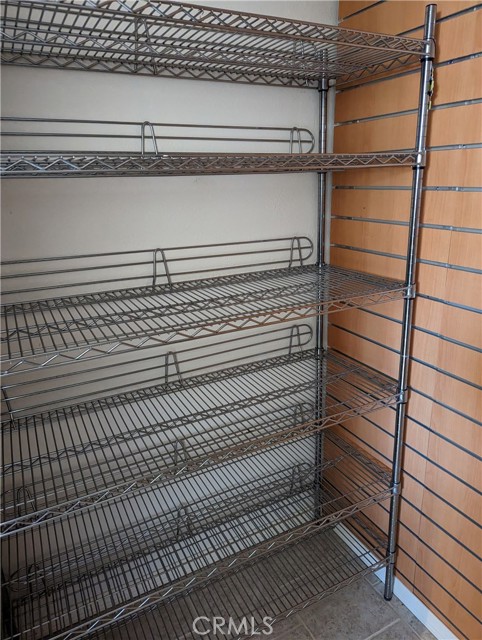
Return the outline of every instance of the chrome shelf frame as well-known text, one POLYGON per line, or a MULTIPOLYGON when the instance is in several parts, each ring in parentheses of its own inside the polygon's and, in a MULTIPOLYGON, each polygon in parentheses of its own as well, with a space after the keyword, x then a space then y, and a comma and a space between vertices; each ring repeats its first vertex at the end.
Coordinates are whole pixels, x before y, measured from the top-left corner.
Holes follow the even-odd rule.
POLYGON ((41 1, 5 0, 1 27, 2 45, 2 62, 6 64, 52 68, 118 72, 149 75, 317 89, 320 77, 336 79, 338 87, 350 82, 415 64, 426 51, 428 40, 356 31, 332 26, 175 2, 132 1, 112 0, 105 2, 86 0, 41 1))
POLYGON ((327 437, 327 456, 320 469, 302 461, 314 450, 312 441, 304 440, 271 455, 221 467, 222 489, 203 497, 206 483, 175 484, 161 494, 153 491, 146 492, 137 503, 133 499, 104 506, 89 514, 79 514, 59 526, 51 522, 41 527, 34 544, 30 545, 31 530, 9 541, 9 566, 25 566, 16 558, 27 550, 29 569, 9 571, 6 583, 14 597, 12 617, 24 631, 17 637, 27 639, 48 633, 51 638, 72 638, 95 627, 94 620, 104 615, 117 622, 129 614, 133 606, 138 611, 204 585, 292 545, 356 514, 366 507, 385 501, 390 497, 390 473, 333 433, 327 437), (313 521, 314 479, 319 472, 323 473, 323 516, 313 521), (52 556, 50 541, 56 538, 68 542, 65 550, 52 556), (185 565, 179 565, 179 553, 185 557, 185 565), (157 513, 151 520, 146 519, 146 512, 157 513), (251 479, 240 482, 238 478, 246 475, 251 479), (166 510, 165 503, 175 505, 166 510), (92 537, 92 525, 97 532, 92 537))

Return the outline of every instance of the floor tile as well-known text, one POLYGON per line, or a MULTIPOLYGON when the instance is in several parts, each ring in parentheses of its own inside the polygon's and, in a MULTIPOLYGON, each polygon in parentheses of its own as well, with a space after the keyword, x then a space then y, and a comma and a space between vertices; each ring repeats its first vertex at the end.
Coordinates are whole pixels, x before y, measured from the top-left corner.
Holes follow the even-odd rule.
MULTIPOLYGON (((414 631, 418 638, 425 640, 435 640, 435 637, 426 628, 411 612, 399 599, 394 596, 387 604, 392 608, 400 619, 414 631)), ((378 594, 383 598, 384 585, 375 575, 376 582, 372 584, 373 587, 378 594)))
POLYGON ((376 585, 380 583, 380 581, 378 577, 373 573, 371 574, 370 574, 364 578, 368 583, 372 585, 376 585))
POLYGON ((352 585, 308 608, 298 614, 303 622, 313 634, 316 640, 362 640, 377 632, 392 622, 398 619, 396 612, 376 593, 372 587, 362 579, 352 585))
POLYGON ((406 625, 402 621, 398 621, 393 625, 381 631, 377 634, 370 637, 370 640, 419 640, 418 636, 406 625))
POLYGON ((313 640, 313 637, 306 627, 302 625, 296 616, 293 616, 285 620, 281 621, 273 626, 273 633, 265 637, 271 640, 313 640))

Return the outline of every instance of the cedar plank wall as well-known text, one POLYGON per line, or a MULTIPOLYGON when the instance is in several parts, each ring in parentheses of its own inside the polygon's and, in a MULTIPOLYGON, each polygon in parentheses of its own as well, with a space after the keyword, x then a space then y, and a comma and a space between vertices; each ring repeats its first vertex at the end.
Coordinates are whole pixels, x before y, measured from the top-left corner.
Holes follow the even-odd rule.
MULTIPOLYGON (((431 152, 425 183, 418 271, 418 296, 415 313, 406 441, 397 575, 457 637, 479 640, 482 632, 477 619, 481 612, 480 587, 480 504, 476 488, 480 488, 480 469, 476 454, 480 452, 481 386, 481 241, 482 193, 473 188, 482 186, 482 56, 482 9, 473 2, 458 1, 438 2, 437 47, 435 89, 428 142, 431 152)), ((403 279, 410 194, 411 170, 397 168, 335 173, 332 206, 331 263, 403 279)), ((419 75, 417 71, 337 93, 336 107, 335 152, 348 152, 414 148, 419 75), (380 116, 397 112, 404 114, 384 118, 380 116)), ((399 302, 332 315, 329 331, 330 346, 397 377, 401 306, 399 302)), ((421 36, 425 1, 362 2, 339 0, 340 25, 363 30, 421 36)), ((394 410, 388 409, 346 423, 338 429, 385 462, 392 456, 394 410)), ((386 505, 370 508, 370 517, 379 523, 387 521, 386 505)))

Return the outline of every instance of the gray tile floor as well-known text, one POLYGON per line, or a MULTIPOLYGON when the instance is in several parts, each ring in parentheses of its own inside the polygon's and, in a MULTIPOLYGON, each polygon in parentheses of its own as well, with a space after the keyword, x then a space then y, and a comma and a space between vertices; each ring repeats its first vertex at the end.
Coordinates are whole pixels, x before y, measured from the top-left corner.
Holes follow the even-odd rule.
POLYGON ((376 576, 372 575, 361 580, 280 623, 274 627, 273 633, 269 636, 270 640, 435 640, 433 636, 395 596, 390 603, 383 599, 383 586, 376 576))

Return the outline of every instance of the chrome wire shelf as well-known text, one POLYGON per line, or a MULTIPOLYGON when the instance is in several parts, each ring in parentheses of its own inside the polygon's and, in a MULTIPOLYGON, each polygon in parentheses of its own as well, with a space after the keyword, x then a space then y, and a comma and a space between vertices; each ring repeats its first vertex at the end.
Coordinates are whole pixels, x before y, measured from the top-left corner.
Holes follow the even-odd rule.
POLYGON ((159 345, 168 345, 186 340, 224 334, 242 329, 259 328, 281 322, 296 321, 323 314, 400 299, 405 293, 404 284, 394 280, 328 265, 320 267, 310 265, 245 273, 167 284, 71 296, 2 305, 2 370, 5 374, 62 364, 159 345))
POLYGON ((33 535, 30 530, 8 540, 8 570, 6 585, 13 597, 12 619, 19 630, 18 638, 73 638, 96 628, 99 617, 102 623, 112 622, 137 611, 209 582, 314 534, 390 496, 390 474, 335 434, 328 434, 325 461, 318 467, 305 461, 313 457, 314 442, 306 439, 277 451, 222 467, 215 478, 220 489, 206 496, 207 487, 213 487, 213 475, 210 482, 198 477, 189 483, 176 484, 159 493, 151 490, 141 496, 102 506, 91 513, 81 513, 60 524, 49 522, 33 535), (321 505, 315 503, 315 479, 323 474, 321 505), (52 553, 52 540, 61 540, 62 552, 52 553), (315 508, 321 514, 314 518, 315 508))
POLYGON ((119 405, 129 403, 135 396, 133 392, 151 389, 159 395, 177 390, 185 390, 194 384, 194 376, 202 384, 219 381, 223 375, 220 370, 236 371, 236 367, 242 367, 241 375, 248 373, 251 367, 258 367, 261 361, 277 362, 275 358, 282 356, 290 362, 289 356, 314 347, 314 331, 308 323, 283 324, 256 332, 238 332, 200 342, 188 341, 185 347, 178 348, 174 351, 163 348, 150 350, 149 353, 129 354, 125 357, 113 356, 94 361, 80 362, 74 367, 68 366, 46 371, 26 372, 7 376, 2 385, 2 407, 1 422, 14 421, 47 411, 53 413, 54 410, 116 395, 119 405))
POLYGON ((416 63, 427 50, 428 43, 420 39, 363 32, 326 25, 176 2, 133 1, 111 0, 107 2, 84 0, 43 1, 7 0, 3 3, 2 31, 2 63, 28 66, 118 72, 149 75, 297 87, 318 88, 320 78, 336 78, 338 85, 416 63))
POLYGON ((193 632, 193 620, 200 615, 206 618, 198 622, 196 629, 207 635, 212 628, 207 623, 215 616, 232 617, 238 630, 229 636, 230 640, 238 640, 269 629, 263 623, 264 616, 269 616, 275 623, 334 593, 364 576, 385 566, 385 542, 379 530, 370 530, 357 519, 351 518, 346 522, 350 529, 338 526, 321 532, 306 539, 230 576, 157 607, 146 613, 134 614, 129 620, 116 624, 97 633, 93 637, 105 640, 151 640, 155 638, 198 638, 193 632), (362 542, 354 542, 349 531, 356 526, 356 535, 362 542), (240 625, 244 617, 248 619, 247 626, 240 625))
POLYGON ((0 158, 0 174, 3 178, 108 177, 142 177, 216 175, 316 172, 332 170, 406 166, 413 166, 417 156, 411 152, 372 153, 358 154, 273 154, 199 153, 195 154, 175 153, 157 155, 151 154, 142 155, 105 153, 90 154, 66 152, 12 152, 4 150, 0 158))
POLYGON ((414 153, 401 151, 363 154, 328 154, 312 153, 315 143, 314 135, 304 127, 262 127, 215 125, 177 124, 173 123, 39 118, 4 116, 2 120, 2 139, 7 139, 9 147, 4 141, 0 158, 0 175, 4 177, 80 177, 213 175, 299 172, 309 172, 391 166, 412 166, 416 159, 414 153), (62 150, 53 150, 59 138, 65 141, 62 150))
POLYGON ((262 621, 266 615, 275 623, 334 593, 364 576, 387 565, 385 539, 379 530, 367 526, 358 515, 345 521, 347 526, 339 525, 324 530, 255 563, 234 574, 190 592, 174 600, 160 605, 145 613, 136 613, 133 608, 131 618, 95 633, 93 637, 108 640, 151 640, 155 638, 198 638, 193 632, 193 622, 196 617, 204 615, 207 619, 201 620, 196 628, 207 634, 210 630, 209 622, 213 616, 233 617, 239 630, 229 636, 231 640, 249 637, 268 629, 262 621), (246 627, 239 626, 245 616, 248 621, 246 627), (353 540, 352 531, 356 534, 358 540, 353 540))
POLYGON ((306 350, 238 366, 131 392, 74 405, 6 422, 2 427, 4 489, 2 495, 2 521, 0 531, 7 534, 128 494, 153 486, 167 484, 212 465, 222 463, 315 433, 349 418, 395 404, 398 398, 395 381, 337 353, 326 353, 321 363, 314 350, 306 350), (325 372, 325 415, 319 418, 316 413, 320 366, 325 372))

